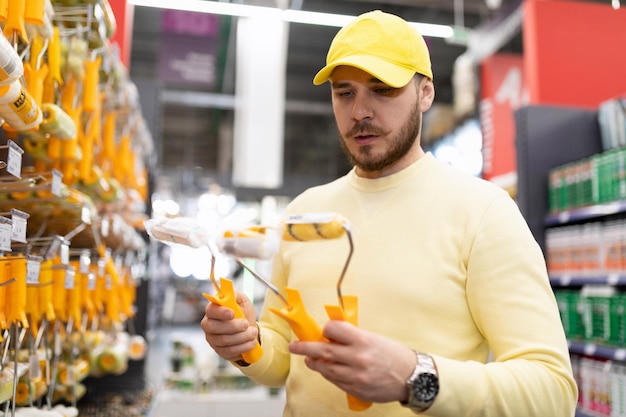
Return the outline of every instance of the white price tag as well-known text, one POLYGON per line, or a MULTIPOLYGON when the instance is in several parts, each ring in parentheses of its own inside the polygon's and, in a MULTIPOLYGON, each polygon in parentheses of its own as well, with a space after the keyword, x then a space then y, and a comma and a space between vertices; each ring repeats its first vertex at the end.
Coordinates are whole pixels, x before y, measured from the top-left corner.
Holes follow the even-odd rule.
POLYGON ((614 354, 614 358, 619 361, 623 361, 626 360, 626 349, 622 348, 619 348, 615 350, 614 354))
POLYGON ((585 344, 584 349, 584 354, 588 356, 593 356, 595 353, 597 349, 597 346, 594 344, 585 344))
POLYGON ((104 218, 101 221, 101 233, 102 237, 107 237, 109 236, 110 228, 110 222, 108 219, 104 218))
POLYGON ((97 260, 98 274, 100 276, 104 276, 106 268, 106 260, 101 258, 97 260))
POLYGON ((558 214, 558 221, 561 223, 566 223, 569 221, 570 217, 570 213, 568 212, 563 212, 558 214))
POLYGON ((7 223, 0 223, 0 251, 11 252, 11 243, 12 227, 10 221, 7 223))
POLYGON ((88 275, 88 279, 87 286, 88 290, 92 291, 96 289, 96 277, 94 273, 92 272, 91 271, 88 275))
POLYGON ((26 243, 27 219, 18 215, 12 215, 12 226, 11 239, 17 242, 26 243))
POLYGON ((64 243, 61 244, 60 249, 60 256, 61 262, 64 266, 65 265, 69 264, 69 244, 68 244, 64 242, 64 243))
POLYGON ((75 283, 75 272, 74 268, 68 267, 65 271, 65 277, 64 284, 65 282, 64 288, 70 290, 70 289, 74 289, 75 283))
POLYGON ((39 284, 39 278, 41 266, 41 263, 39 259, 27 259, 27 271, 26 280, 27 284, 39 284))
POLYGON ((82 207, 81 212, 81 221, 86 224, 91 224, 91 214, 90 210, 86 207, 82 207))
POLYGON ((90 256, 89 251, 88 251, 81 253, 80 260, 80 273, 85 274, 87 274, 89 271, 91 260, 90 256))
POLYGON ((51 189, 52 194, 56 196, 61 196, 62 188, 62 174, 60 171, 56 170, 52 170, 52 174, 51 189))
POLYGON ((22 156, 24 152, 14 141, 8 139, 8 143, 7 168, 7 172, 16 177, 21 179, 22 156))

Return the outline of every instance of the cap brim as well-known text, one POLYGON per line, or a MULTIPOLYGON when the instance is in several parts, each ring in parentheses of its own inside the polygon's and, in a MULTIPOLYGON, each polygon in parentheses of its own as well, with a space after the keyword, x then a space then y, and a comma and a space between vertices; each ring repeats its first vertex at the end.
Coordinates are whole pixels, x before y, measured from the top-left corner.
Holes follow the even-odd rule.
POLYGON ((370 74, 390 86, 397 88, 405 86, 415 74, 414 70, 405 68, 373 56, 357 55, 345 57, 325 66, 316 74, 313 80, 313 84, 320 85, 329 80, 330 80, 332 73, 336 67, 344 65, 358 68, 370 74))

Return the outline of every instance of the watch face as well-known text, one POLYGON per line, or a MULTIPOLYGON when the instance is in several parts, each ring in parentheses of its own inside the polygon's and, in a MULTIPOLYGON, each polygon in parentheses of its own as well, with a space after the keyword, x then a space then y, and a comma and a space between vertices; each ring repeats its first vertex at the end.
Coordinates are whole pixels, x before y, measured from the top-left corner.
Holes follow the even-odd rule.
POLYGON ((430 402, 434 400, 438 392, 439 387, 438 380, 437 376, 431 373, 423 373, 418 375, 413 384, 413 395, 416 400, 426 403, 430 402))

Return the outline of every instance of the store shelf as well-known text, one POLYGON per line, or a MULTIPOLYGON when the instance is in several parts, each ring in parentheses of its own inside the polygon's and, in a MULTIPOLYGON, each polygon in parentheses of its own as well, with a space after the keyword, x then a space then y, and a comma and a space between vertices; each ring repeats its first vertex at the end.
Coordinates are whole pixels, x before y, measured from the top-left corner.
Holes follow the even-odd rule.
POLYGON ((603 346, 588 342, 584 342, 568 341, 568 345, 570 353, 575 354, 588 356, 592 356, 596 358, 621 361, 626 360, 626 349, 624 348, 603 346))
POLYGON ((590 276, 579 276, 567 274, 559 275, 550 275, 550 282, 553 287, 573 287, 587 285, 601 285, 622 286, 626 285, 626 275, 617 274, 618 273, 605 274, 590 276))
POLYGON ((579 208, 577 209, 561 212, 556 214, 548 215, 545 220, 545 226, 549 227, 567 224, 572 222, 588 220, 602 217, 614 214, 622 213, 626 212, 626 201, 616 201, 616 202, 579 208))

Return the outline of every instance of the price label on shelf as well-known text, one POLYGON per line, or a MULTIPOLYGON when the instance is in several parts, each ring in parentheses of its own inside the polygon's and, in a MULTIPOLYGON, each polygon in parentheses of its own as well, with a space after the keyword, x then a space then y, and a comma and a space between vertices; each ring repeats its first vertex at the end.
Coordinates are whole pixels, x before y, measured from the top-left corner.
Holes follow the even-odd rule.
POLYGON ((27 265, 26 284, 39 284, 39 279, 41 264, 41 258, 28 258, 27 261, 27 265))
POLYGON ((65 273, 64 288, 69 290, 74 289, 75 285, 75 272, 74 268, 70 267, 66 268, 65 273))
POLYGON ((584 354, 588 356, 594 356, 596 352, 597 348, 598 347, 594 344, 589 343, 591 344, 586 344, 584 347, 584 354))
POLYGON ((59 170, 53 169, 52 172, 51 191, 53 195, 58 196, 60 197, 62 192, 62 174, 59 170))
POLYGON ((83 251, 80 256, 80 273, 85 274, 87 274, 89 271, 91 263, 91 259, 89 251, 87 250, 88 251, 83 251))
POLYGON ((5 218, 3 219, 9 222, 0 222, 0 251, 11 252, 11 238, 12 230, 11 221, 5 218))
POLYGON ((62 242, 60 248, 60 256, 61 262, 64 266, 65 265, 69 264, 69 257, 70 259, 69 250, 69 244, 65 242, 62 242))
POLYGON ((88 277, 87 286, 88 290, 92 291, 96 289, 96 275, 92 272, 91 271, 88 275, 88 277))
POLYGON ((16 177, 21 179, 22 156, 24 152, 14 141, 8 139, 7 171, 7 172, 16 177))
POLYGON ((17 242, 26 243, 27 222, 26 217, 21 216, 14 213, 12 216, 12 226, 11 239, 17 242))
POLYGON ((614 359, 620 361, 622 361, 626 360, 626 349, 623 348, 619 348, 615 350, 614 355, 614 359))

